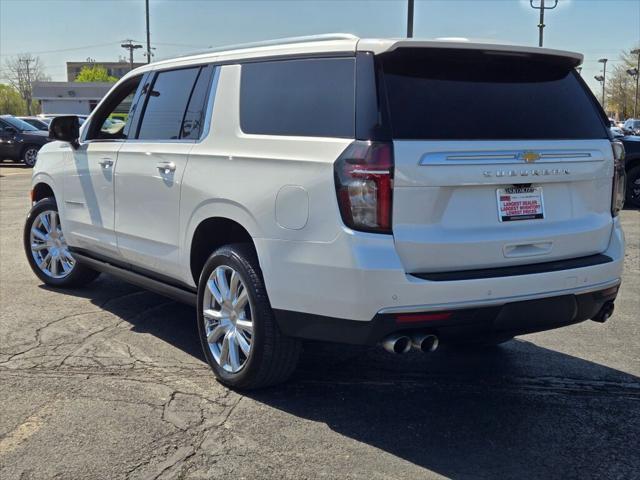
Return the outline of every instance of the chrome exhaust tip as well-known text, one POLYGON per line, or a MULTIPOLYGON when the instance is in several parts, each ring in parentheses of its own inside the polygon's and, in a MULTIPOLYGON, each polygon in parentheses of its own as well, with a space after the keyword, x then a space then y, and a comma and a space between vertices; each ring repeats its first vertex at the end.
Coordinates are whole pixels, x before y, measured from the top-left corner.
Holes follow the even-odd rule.
POLYGON ((387 352, 395 354, 403 354, 407 353, 411 349, 412 343, 411 338, 407 336, 398 334, 392 334, 383 339, 382 344, 383 347, 387 352))
POLYGON ((411 342, 414 349, 420 350, 424 353, 428 353, 433 352, 437 349, 439 345, 439 341, 437 335, 428 334, 423 335, 417 335, 413 337, 411 342))

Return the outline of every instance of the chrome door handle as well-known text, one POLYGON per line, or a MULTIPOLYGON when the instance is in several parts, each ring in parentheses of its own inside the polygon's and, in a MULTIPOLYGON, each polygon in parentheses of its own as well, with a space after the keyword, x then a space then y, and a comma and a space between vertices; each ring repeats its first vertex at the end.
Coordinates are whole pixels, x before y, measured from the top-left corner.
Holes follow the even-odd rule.
POLYGON ((168 161, 166 162, 159 162, 157 165, 158 171, 159 169, 162 173, 167 174, 176 170, 176 165, 174 162, 168 161))
POLYGON ((112 167, 114 162, 113 161, 111 158, 105 157, 106 158, 102 158, 98 163, 100 166, 106 169, 110 168, 112 167))

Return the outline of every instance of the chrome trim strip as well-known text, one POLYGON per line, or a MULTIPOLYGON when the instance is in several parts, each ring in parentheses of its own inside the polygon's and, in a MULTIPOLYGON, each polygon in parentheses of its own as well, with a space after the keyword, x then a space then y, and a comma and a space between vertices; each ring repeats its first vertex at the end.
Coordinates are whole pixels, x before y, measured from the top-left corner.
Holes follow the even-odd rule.
POLYGON ((543 293, 522 295, 486 300, 475 300, 441 304, 421 305, 402 307, 387 307, 380 310, 377 314, 408 313, 415 313, 448 310, 455 310, 484 307, 497 306, 515 302, 538 299, 571 294, 584 294, 616 286, 621 283, 621 278, 591 285, 587 287, 553 291, 543 293))

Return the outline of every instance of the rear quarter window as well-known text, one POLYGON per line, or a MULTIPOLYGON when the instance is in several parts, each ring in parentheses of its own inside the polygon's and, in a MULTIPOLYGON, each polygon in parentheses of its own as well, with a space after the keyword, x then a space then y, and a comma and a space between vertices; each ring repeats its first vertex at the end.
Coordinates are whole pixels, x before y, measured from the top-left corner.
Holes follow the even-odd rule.
POLYGON ((242 132, 252 134, 323 137, 334 137, 353 138, 355 127, 355 83, 354 79, 355 58, 323 58, 288 60, 242 64, 240 104, 240 120, 242 132))
POLYGON ((464 140, 574 139, 608 138, 606 129, 591 96, 584 88, 572 66, 568 62, 551 57, 493 54, 489 52, 422 49, 400 49, 380 57, 389 107, 393 137, 399 139, 464 140))

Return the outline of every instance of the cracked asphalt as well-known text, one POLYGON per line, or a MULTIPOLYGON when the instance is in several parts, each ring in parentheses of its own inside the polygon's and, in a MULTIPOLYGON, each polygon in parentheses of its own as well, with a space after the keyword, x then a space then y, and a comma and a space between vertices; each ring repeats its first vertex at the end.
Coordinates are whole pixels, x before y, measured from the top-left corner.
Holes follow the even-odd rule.
POLYGON ((42 285, 30 271, 21 248, 22 223, 28 208, 29 170, 0 163, 0 479, 63 479, 356 478, 360 479, 405 478, 640 478, 640 212, 628 209, 621 214, 628 241, 624 279, 613 318, 604 324, 587 322, 559 330, 524 336, 497 349, 463 352, 442 349, 430 355, 391 356, 380 349, 320 344, 306 344, 300 367, 289 384, 243 396, 218 385, 200 353, 193 309, 103 275, 87 289, 55 291, 42 285))

